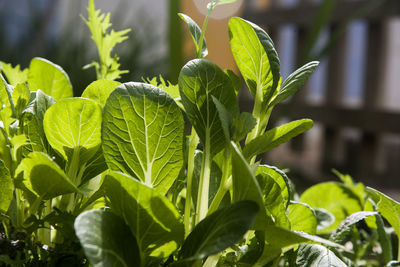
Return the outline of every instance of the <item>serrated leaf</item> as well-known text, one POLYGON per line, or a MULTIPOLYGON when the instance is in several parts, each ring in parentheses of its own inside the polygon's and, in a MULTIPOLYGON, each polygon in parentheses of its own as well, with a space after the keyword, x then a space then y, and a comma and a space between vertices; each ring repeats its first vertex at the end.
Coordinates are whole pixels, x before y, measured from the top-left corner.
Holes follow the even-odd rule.
POLYGON ((303 267, 347 267, 347 265, 341 260, 331 251, 325 247, 320 245, 312 244, 308 244, 306 245, 300 245, 300 246, 297 252, 296 266, 303 267))
POLYGON ((312 235, 316 234, 317 230, 317 220, 313 211, 311 207, 304 203, 296 202, 291 202, 288 207, 288 216, 291 226, 291 230, 296 231, 300 231, 305 232, 312 235))
POLYGON ((180 109, 169 95, 156 87, 148 84, 131 82, 123 84, 113 91, 108 99, 104 108, 102 146, 107 164, 111 170, 121 171, 139 179, 148 185, 153 187, 162 194, 165 194, 178 176, 183 164, 183 145, 184 122, 180 109))
POLYGON ((254 201, 239 201, 227 207, 222 208, 208 216, 197 225, 186 239, 182 247, 180 256, 185 260, 198 260, 217 253, 233 245, 241 239, 242 239, 244 234, 250 229, 255 220, 259 207, 254 201))
POLYGON ((278 56, 271 39, 266 32, 256 25, 240 18, 231 18, 229 22, 229 33, 231 49, 237 65, 251 92, 255 96, 262 97, 262 102, 268 103, 269 102, 277 87, 280 79, 280 64, 278 56))
POLYGON ((151 188, 137 180, 122 173, 110 172, 106 176, 103 184, 106 196, 110 199, 111 209, 125 221, 138 241, 139 248, 144 255, 154 257, 159 257, 166 258, 182 244, 184 235, 184 228, 179 213, 171 202, 166 198, 151 188))
POLYGON ((96 80, 87 86, 83 93, 82 92, 82 97, 85 98, 91 99, 95 101, 101 105, 103 108, 104 106, 106 101, 109 96, 113 90, 121 84, 121 83, 111 80, 96 80))
POLYGON ((24 83, 27 81, 28 75, 28 69, 21 69, 19 64, 14 67, 10 64, 0 61, 0 70, 4 75, 6 77, 9 84, 14 86, 18 84, 19 83, 24 83))
POLYGON ((313 121, 309 119, 304 119, 300 120, 297 120, 274 128, 257 137, 251 141, 244 147, 243 152, 245 158, 249 160, 251 158, 274 148, 281 144, 286 142, 298 135, 310 129, 313 125, 313 121))
POLYGON ((195 129, 202 143, 206 145, 206 140, 210 141, 211 154, 216 154, 223 149, 226 143, 220 118, 218 114, 217 109, 212 99, 212 95, 232 114, 238 113, 238 103, 232 85, 230 78, 215 64, 210 61, 203 59, 196 59, 187 63, 182 69, 179 78, 179 86, 182 103, 190 121, 195 129))
POLYGON ((34 192, 45 200, 46 200, 65 194, 78 192, 78 190, 74 184, 69 180, 63 170, 50 158, 46 154, 39 152, 32 152, 25 158, 21 162, 18 166, 16 172, 17 176, 23 172, 24 182, 25 186, 32 192, 34 192))
POLYGON ((300 198, 300 202, 306 203, 312 207, 313 209, 322 208, 327 210, 335 216, 335 222, 331 226, 324 229, 320 232, 326 233, 330 232, 336 229, 342 221, 348 216, 363 209, 361 205, 357 196, 352 193, 352 191, 342 184, 334 182, 326 182, 315 185, 309 188, 302 194, 300 198))
POLYGON ((381 213, 382 215, 389 223, 394 229, 398 237, 399 235, 400 237, 400 203, 391 198, 375 189, 368 187, 367 186, 367 191, 369 196, 373 199, 377 206, 377 211, 381 213))
POLYGON ((370 216, 376 215, 379 213, 375 212, 365 211, 361 211, 352 214, 342 221, 336 230, 330 235, 329 239, 337 243, 342 243, 343 241, 350 232, 351 230, 351 226, 352 226, 362 220, 370 216))
POLYGON ((2 159, 0 159, 0 185, 1 183, 0 190, 0 210, 2 213, 6 213, 10 205, 13 198, 13 181, 10 174, 9 170, 4 163, 2 159))
POLYGON ((320 63, 317 61, 313 61, 306 64, 298 69, 289 76, 281 85, 279 92, 276 97, 272 99, 270 105, 273 106, 283 101, 298 91, 304 84, 315 70, 320 63))
POLYGON ((76 219, 74 224, 75 232, 91 265, 95 267, 120 266, 126 267, 131 266, 140 266, 140 254, 136 239, 132 234, 129 228, 122 219, 108 210, 91 210, 80 214, 76 219))
POLYGON ((32 60, 29 67, 28 78, 28 86, 31 91, 42 90, 46 94, 52 97, 58 101, 62 99, 72 97, 73 95, 72 85, 71 84, 68 76, 63 69, 59 66, 45 59, 37 57, 32 60))
MULTIPOLYGON (((253 201, 257 203, 259 207, 264 207, 264 203, 262 191, 251 169, 247 162, 243 157, 237 146, 231 141, 232 157, 232 171, 233 193, 233 202, 245 200, 249 200, 253 201)), ((267 215, 266 210, 261 208, 254 224, 254 229, 259 230, 263 229, 266 224, 273 224, 271 218, 267 215)))
MULTIPOLYGON (((179 13, 180 18, 187 24, 189 31, 190 34, 192 38, 196 48, 196 54, 199 55, 201 33, 202 33, 201 29, 198 25, 192 18, 185 14, 181 13, 179 13)), ((203 38, 203 42, 200 55, 202 56, 200 57, 206 57, 208 53, 206 42, 205 38, 203 38)))
POLYGON ((54 150, 55 150, 67 160, 72 160, 72 151, 76 150, 79 151, 79 160, 83 163, 89 160, 96 152, 99 148, 101 143, 101 133, 102 113, 100 105, 93 100, 81 98, 68 98, 60 101, 52 105, 45 114, 43 124, 45 133, 48 141, 54 150))
POLYGON ((164 91, 170 95, 176 102, 179 102, 180 100, 179 87, 178 85, 175 85, 168 81, 164 80, 164 78, 160 75, 157 80, 157 77, 153 77, 152 79, 145 79, 144 81, 164 91))

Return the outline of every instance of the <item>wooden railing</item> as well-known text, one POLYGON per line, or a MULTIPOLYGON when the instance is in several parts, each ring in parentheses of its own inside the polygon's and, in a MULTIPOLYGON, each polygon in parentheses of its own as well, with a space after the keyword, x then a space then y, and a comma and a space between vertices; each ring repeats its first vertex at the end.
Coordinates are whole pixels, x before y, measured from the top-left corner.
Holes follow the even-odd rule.
MULTIPOLYGON (((279 116, 283 116, 293 119, 308 117, 323 125, 323 129, 321 139, 323 144, 320 148, 322 157, 320 168, 325 175, 330 168, 337 168, 373 185, 392 186, 400 186, 400 145, 388 145, 384 146, 387 134, 395 134, 400 140, 400 102, 397 110, 385 110, 385 104, 378 101, 384 93, 381 82, 383 78, 385 65, 384 55, 393 51, 385 51, 385 23, 389 18, 400 17, 400 0, 375 0, 377 4, 372 10, 366 10, 366 0, 354 0, 346 1, 342 0, 338 2, 330 18, 328 28, 332 29, 351 19, 361 19, 367 23, 368 32, 364 76, 364 86, 362 94, 361 104, 356 106, 349 106, 344 103, 344 67, 346 55, 345 42, 345 35, 341 35, 339 39, 329 51, 327 58, 327 81, 323 101, 317 104, 308 101, 307 90, 297 94, 291 102, 278 109, 279 116), (358 139, 346 139, 342 131, 347 127, 352 127, 359 135, 358 139), (338 146, 344 147, 340 155, 337 155, 338 146), (383 161, 384 169, 378 166, 378 160, 383 161)), ((319 5, 304 1, 295 6, 287 7, 272 4, 267 10, 253 10, 249 5, 245 8, 244 17, 249 20, 266 28, 275 41, 280 27, 289 24, 293 26, 298 34, 297 47, 303 47, 305 33, 310 30, 318 13, 319 5)), ((299 62, 299 54, 294 61, 299 62)), ((400 95, 400 83, 397 91, 400 95)), ((275 45, 280 45, 278 40, 275 45)))

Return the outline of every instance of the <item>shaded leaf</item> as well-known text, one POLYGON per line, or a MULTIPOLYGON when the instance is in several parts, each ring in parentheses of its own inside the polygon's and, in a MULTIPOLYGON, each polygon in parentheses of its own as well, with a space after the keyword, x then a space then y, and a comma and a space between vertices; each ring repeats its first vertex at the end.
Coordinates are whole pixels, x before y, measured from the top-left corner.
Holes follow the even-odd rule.
POLYGON ((315 214, 317 221, 317 230, 318 232, 332 225, 335 221, 335 216, 331 213, 325 209, 321 208, 316 208, 318 209, 314 209, 315 214))
POLYGON ((75 232, 81 243, 86 256, 92 266, 98 267, 115 266, 122 266, 126 267, 131 266, 140 266, 140 254, 137 242, 135 238, 132 234, 129 228, 120 217, 107 210, 91 210, 80 214, 76 219, 74 224, 75 232))
POLYGON ((2 213, 6 213, 10 205, 13 198, 13 181, 11 177, 10 173, 8 169, 2 160, 0 158, 0 206, 0 210, 2 213))
POLYGON ((196 53, 197 55, 201 54, 201 57, 206 57, 208 53, 206 42, 205 38, 203 38, 203 42, 201 50, 201 53, 199 53, 200 45, 201 39, 200 41, 202 31, 201 30, 201 29, 198 25, 192 18, 185 14, 181 13, 179 13, 180 18, 187 24, 189 31, 190 34, 192 38, 196 48, 196 53))

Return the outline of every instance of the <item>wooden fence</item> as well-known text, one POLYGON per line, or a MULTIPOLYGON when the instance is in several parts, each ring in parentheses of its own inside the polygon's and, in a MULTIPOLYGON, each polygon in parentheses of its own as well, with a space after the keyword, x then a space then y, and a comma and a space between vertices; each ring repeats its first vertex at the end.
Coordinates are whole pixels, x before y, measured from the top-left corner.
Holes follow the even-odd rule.
MULTIPOLYGON (((326 174, 332 167, 351 174, 358 179, 375 186, 400 186, 400 147, 399 142, 395 143, 387 141, 389 135, 400 141, 400 109, 388 110, 380 100, 385 92, 382 83, 384 76, 387 53, 393 53, 385 50, 387 39, 385 28, 389 19, 400 18, 400 0, 374 0, 382 3, 365 13, 366 0, 354 0, 346 1, 342 0, 337 2, 336 6, 331 15, 327 31, 331 32, 343 22, 352 17, 362 21, 367 24, 367 36, 364 72, 363 90, 360 104, 355 106, 346 105, 343 86, 348 75, 344 75, 346 52, 345 34, 341 35, 339 39, 329 51, 326 61, 326 84, 323 100, 317 104, 309 101, 310 92, 306 88, 289 103, 278 109, 277 114, 291 119, 310 118, 322 126, 322 132, 319 137, 322 145, 318 148, 321 159, 318 166, 308 166, 322 171, 317 175, 326 174), (343 133, 349 128, 357 133, 357 138, 350 138, 343 133)), ((275 42, 276 46, 280 47, 278 35, 283 26, 292 25, 298 35, 296 47, 302 48, 306 34, 310 29, 319 11, 319 5, 309 1, 302 1, 298 4, 287 7, 273 3, 265 10, 252 8, 250 0, 243 13, 245 18, 266 28, 275 42)), ((298 139, 290 148, 300 155, 299 147, 304 148, 298 139)), ((400 95, 400 82, 396 92, 400 95)), ((299 63, 298 56, 293 60, 299 63)), ((400 68, 396 71, 400 76, 400 68)))

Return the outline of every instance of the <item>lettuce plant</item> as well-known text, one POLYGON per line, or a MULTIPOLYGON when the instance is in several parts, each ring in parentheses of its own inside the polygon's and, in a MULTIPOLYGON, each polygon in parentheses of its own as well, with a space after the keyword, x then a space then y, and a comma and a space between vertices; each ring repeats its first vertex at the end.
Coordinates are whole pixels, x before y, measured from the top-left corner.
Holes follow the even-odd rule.
POLYGON ((298 69, 283 82, 280 76, 279 59, 273 43, 267 33, 256 25, 241 18, 232 18, 228 24, 231 49, 242 78, 230 70, 222 70, 214 63, 204 58, 207 54, 205 35, 208 19, 214 7, 234 1, 211 1, 208 6, 209 11, 201 29, 188 15, 179 14, 187 25, 196 49, 196 57, 182 68, 177 85, 165 81, 162 77, 121 84, 115 80, 124 72, 119 69, 118 57, 110 57, 112 48, 124 39, 127 30, 107 33, 110 17, 95 9, 94 2, 90 0, 88 25, 98 49, 100 62, 93 64, 99 78, 86 88, 81 97, 72 97, 72 88, 68 76, 60 66, 41 58, 34 58, 27 70, 2 63, 0 89, 0 209, 1 219, 0 260, 6 265, 95 266, 397 266, 400 262, 393 261, 395 254, 390 234, 399 237, 400 204, 376 190, 354 182, 349 176, 336 173, 342 182, 321 183, 310 188, 300 195, 296 193, 287 173, 273 166, 262 164, 257 157, 311 128, 314 123, 310 119, 297 120, 271 129, 268 124, 273 108, 296 92, 305 82, 319 63, 311 62, 298 69), (254 98, 253 113, 240 112, 237 96, 243 79, 254 98))

